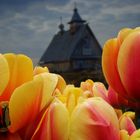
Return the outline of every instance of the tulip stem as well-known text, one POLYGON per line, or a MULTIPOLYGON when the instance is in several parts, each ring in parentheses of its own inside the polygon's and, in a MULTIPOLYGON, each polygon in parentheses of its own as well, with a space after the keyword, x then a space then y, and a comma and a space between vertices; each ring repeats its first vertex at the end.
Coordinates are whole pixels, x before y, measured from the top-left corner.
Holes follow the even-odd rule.
POLYGON ((139 129, 140 127, 140 112, 136 110, 135 113, 135 118, 134 122, 135 124, 137 129, 139 129))

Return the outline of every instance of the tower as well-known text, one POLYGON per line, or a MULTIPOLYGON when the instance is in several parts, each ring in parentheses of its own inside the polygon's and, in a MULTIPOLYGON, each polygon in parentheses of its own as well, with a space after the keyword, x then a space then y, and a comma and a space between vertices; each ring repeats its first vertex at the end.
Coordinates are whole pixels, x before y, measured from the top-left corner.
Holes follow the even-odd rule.
POLYGON ((73 11, 73 15, 71 19, 68 23, 70 26, 70 31, 72 34, 76 32, 76 31, 80 26, 86 22, 86 21, 82 19, 78 12, 78 10, 76 6, 75 7, 73 11))

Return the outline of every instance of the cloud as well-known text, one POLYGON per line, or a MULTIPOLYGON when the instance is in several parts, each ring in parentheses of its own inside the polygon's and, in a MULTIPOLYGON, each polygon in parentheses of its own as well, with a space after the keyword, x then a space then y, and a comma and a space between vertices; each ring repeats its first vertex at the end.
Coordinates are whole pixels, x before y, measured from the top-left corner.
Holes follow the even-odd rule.
POLYGON ((97 1, 91 2, 91 0, 86 1, 82 0, 79 1, 84 5, 85 5, 84 8, 80 9, 82 10, 83 17, 84 15, 88 20, 92 29, 103 47, 104 42, 109 38, 114 37, 116 36, 118 31, 122 28, 126 27, 130 27, 135 28, 133 27, 139 26, 140 20, 139 21, 140 13, 139 11, 140 7, 140 1, 136 0, 130 1, 132 0, 128 0, 122 1, 121 0, 113 1, 105 0, 101 1, 97 1))
MULTIPOLYGON (((49 44, 53 37, 56 32, 58 32, 59 18, 61 15, 63 18, 63 23, 65 24, 65 28, 68 29, 67 23, 72 17, 75 0, 15 0, 1 0, 0 7, 0 50, 1 53, 10 52, 20 53, 24 53, 31 57, 34 61, 35 64, 39 59, 49 44)), ((77 4, 77 7, 82 18, 86 20, 89 24, 95 35, 99 41, 102 46, 107 39, 116 36, 117 32, 122 28, 127 26, 128 27, 132 27, 139 26, 140 20, 139 21, 140 13, 139 11, 140 7, 140 0, 124 0, 126 1, 119 0, 115 1, 105 0, 76 0, 77 4)))
POLYGON ((38 62, 35 60, 39 59, 48 45, 52 37, 56 31, 57 26, 55 20, 57 19, 52 20, 48 20, 46 15, 44 14, 47 12, 43 4, 34 4, 27 7, 26 6, 26 11, 18 12, 20 11, 13 11, 13 9, 10 13, 9 11, 4 11, 3 14, 0 14, 1 18, 0 23, 0 53, 12 52, 17 53, 24 53, 32 58, 33 58, 35 63, 38 62))

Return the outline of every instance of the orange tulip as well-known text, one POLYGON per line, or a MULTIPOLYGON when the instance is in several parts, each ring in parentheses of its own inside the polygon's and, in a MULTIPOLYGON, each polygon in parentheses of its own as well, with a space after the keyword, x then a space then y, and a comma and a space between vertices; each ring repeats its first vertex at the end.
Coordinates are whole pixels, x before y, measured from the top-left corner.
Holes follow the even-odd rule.
POLYGON ((108 92, 108 98, 109 102, 113 107, 118 108, 127 107, 128 105, 128 100, 127 100, 121 96, 110 86, 109 85, 108 92))
POLYGON ((129 135, 133 134, 134 131, 136 131, 136 127, 133 122, 132 119, 133 121, 135 117, 135 113, 133 112, 126 112, 120 117, 119 121, 119 125, 121 130, 124 129, 128 132, 129 135))
POLYGON ((133 29, 129 29, 127 28, 120 31, 117 38, 108 40, 105 44, 103 49, 102 62, 103 71, 106 79, 108 83, 117 93, 126 98, 132 100, 130 101, 135 101, 140 102, 140 82, 139 78, 140 64, 140 30, 139 28, 133 29))
POLYGON ((29 123, 33 123, 36 118, 42 110, 48 106, 52 101, 54 98, 53 93, 59 84, 59 76, 55 74, 47 73, 42 73, 40 74, 35 76, 33 80, 26 83, 16 89, 13 93, 10 99, 9 104, 9 113, 11 124, 9 128, 10 132, 15 132, 20 129, 26 127, 27 124, 29 123))
POLYGON ((89 86, 88 82, 87 81, 85 82, 81 82, 81 88, 83 91, 82 95, 83 94, 86 97, 100 97, 110 104, 111 105, 116 108, 127 107, 128 105, 128 101, 126 99, 119 95, 117 93, 110 85, 108 89, 108 91, 106 88, 104 84, 100 82, 94 82, 94 84, 89 86), (86 96, 85 95, 86 93, 86 96))
MULTIPOLYGON (((40 67, 36 68, 33 73, 32 61, 26 56, 22 55, 8 54, 0 55, 0 99, 0 140, 100 140, 105 138, 107 140, 128 140, 129 137, 133 140, 139 137, 138 132, 134 129, 132 121, 128 119, 126 115, 121 116, 119 121, 113 108, 107 103, 108 99, 108 92, 102 83, 96 82, 94 84, 92 80, 87 80, 82 83, 80 87, 76 87, 73 85, 66 85, 65 80, 61 76, 56 74, 50 73, 44 68, 40 67), (86 94, 91 96, 85 96, 85 91, 91 94, 86 94), (101 96, 99 97, 91 97, 93 96, 101 96), (103 99, 99 98, 102 97, 103 99)), ((129 114, 129 117, 133 117, 133 115, 129 114)))
POLYGON ((119 137, 119 125, 116 113, 112 107, 102 99, 98 97, 95 97, 83 99, 81 92, 81 90, 72 86, 68 87, 67 92, 65 91, 66 102, 63 103, 57 99, 54 100, 47 109, 44 114, 40 122, 38 123, 37 128, 31 139, 34 140, 59 140, 57 139, 66 140, 96 140, 100 140, 106 138, 106 140, 120 140, 119 137))
POLYGON ((10 53, 6 54, 3 54, 5 55, 0 54, 0 131, 5 133, 5 135, 2 133, 0 133, 0 138, 3 139, 13 139, 20 136, 18 136, 7 132, 8 130, 8 126, 10 125, 9 110, 9 101, 15 89, 25 83, 33 79, 33 67, 32 62, 30 58, 26 56, 21 54, 17 55, 10 53))
POLYGON ((94 97, 86 100, 80 104, 77 105, 73 112, 71 116, 70 140, 100 140, 105 138, 107 140, 119 140, 119 135, 118 120, 113 108, 107 103, 102 99, 98 97, 94 97))
POLYGON ((60 102, 60 101, 56 99, 56 101, 55 99, 44 113, 38 125, 37 124, 37 128, 34 133, 31 139, 32 140, 68 140, 69 132, 69 114, 64 104, 60 102))
POLYGON ((1 66, 0 75, 1 78, 0 83, 0 102, 1 106, 0 111, 0 130, 1 132, 5 131, 6 136, 2 133, 0 133, 0 138, 10 139, 9 138, 15 137, 15 135, 14 134, 18 132, 21 136, 20 130, 23 130, 24 132, 28 132, 28 126, 33 123, 40 114, 50 103, 53 99, 54 99, 55 95, 54 93, 56 89, 60 91, 61 92, 63 91, 66 85, 64 79, 60 76, 56 74, 52 74, 47 72, 40 72, 40 75, 39 73, 33 77, 33 67, 31 59, 24 55, 6 54, 4 55, 0 55, 0 68, 1 66))
POLYGON ((33 79, 33 66, 32 62, 30 58, 26 56, 21 54, 17 55, 10 53, 9 54, 1 55, 0 56, 0 84, 0 101, 9 101, 11 95, 16 88, 24 83, 33 79))

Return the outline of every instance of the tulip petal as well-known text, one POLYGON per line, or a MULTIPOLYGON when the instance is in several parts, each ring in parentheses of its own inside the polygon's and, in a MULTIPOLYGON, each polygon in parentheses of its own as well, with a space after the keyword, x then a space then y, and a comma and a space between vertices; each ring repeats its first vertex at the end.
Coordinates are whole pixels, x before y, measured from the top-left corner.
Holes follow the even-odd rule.
POLYGON ((128 100, 127 100, 118 94, 117 93, 111 86, 109 86, 108 91, 108 96, 109 102, 113 107, 117 108, 121 108, 127 106, 128 106, 128 100))
POLYGON ((55 90, 58 81, 58 77, 56 74, 46 73, 42 73, 35 76, 33 81, 28 82, 17 88, 12 95, 9 102, 9 112, 11 123, 10 131, 13 132, 14 132, 20 128, 25 127, 23 126, 28 125, 28 122, 30 122, 34 121, 35 118, 41 111, 44 107, 49 105, 49 103, 53 100, 53 96, 52 95, 55 90))
POLYGON ((85 91, 90 90, 88 91, 92 90, 92 88, 94 84, 94 82, 90 79, 86 80, 85 82, 81 82, 80 87, 81 87, 83 91, 85 91))
POLYGON ((132 33, 126 38, 121 47, 118 56, 118 68, 121 80, 130 98, 136 101, 140 101, 140 82, 139 78, 140 76, 140 42, 140 32, 135 32, 133 33, 132 33))
POLYGON ((39 73, 49 72, 48 68, 46 67, 36 66, 34 69, 33 73, 35 74, 33 75, 41 74, 39 73))
POLYGON ((81 82, 80 87, 84 92, 85 93, 83 93, 86 98, 89 97, 93 97, 93 90, 92 90, 94 83, 91 79, 89 79, 83 82, 81 82))
POLYGON ((44 112, 45 112, 47 107, 43 108, 43 109, 36 117, 33 121, 34 122, 28 122, 30 123, 22 128, 23 129, 18 130, 18 132, 20 135, 22 139, 23 140, 31 140, 31 138, 36 130, 43 116, 44 112))
POLYGON ((58 77, 58 82, 56 88, 59 89, 59 90, 62 94, 63 92, 66 87, 66 82, 62 76, 61 75, 57 75, 58 77))
POLYGON ((140 138, 140 129, 137 130, 131 135, 129 140, 139 140, 140 138))
POLYGON ((105 44, 103 49, 102 60, 102 64, 103 72, 108 83, 116 92, 124 96, 125 98, 126 96, 126 92, 124 88, 120 79, 117 67, 117 60, 119 48, 117 43, 117 39, 112 39, 108 40, 105 44))
POLYGON ((140 27, 136 27, 133 31, 135 32, 136 31, 140 31, 140 27))
POLYGON ((128 133, 130 136, 136 129, 136 128, 132 120, 134 117, 134 113, 130 112, 126 112, 128 113, 125 113, 120 117, 119 122, 120 129, 125 129, 128 133))
POLYGON ((70 115, 77 104, 79 99, 79 98, 82 94, 82 90, 80 88, 72 87, 70 88, 69 89, 69 90, 67 94, 66 104, 67 110, 68 108, 70 115))
POLYGON ((69 140, 101 140, 105 138, 107 140, 119 140, 119 131, 118 120, 113 108, 106 102, 102 99, 98 97, 93 97, 95 98, 90 98, 79 104, 74 110, 71 116, 70 127, 70 135, 69 140))
POLYGON ((35 76, 35 79, 41 76, 42 80, 43 78, 43 82, 42 85, 43 83, 42 88, 42 98, 40 110, 42 110, 49 102, 50 104, 51 99, 52 101, 53 95, 52 97, 53 93, 54 92, 58 82, 58 76, 57 74, 47 73, 42 73, 40 74, 35 76))
POLYGON ((40 78, 34 80, 24 84, 16 89, 12 95, 9 102, 9 113, 11 124, 9 128, 10 131, 13 132, 14 132, 28 124, 28 122, 32 122, 33 121, 40 110, 41 99, 41 95, 40 95, 42 87, 42 79, 40 78))
MULTIPOLYGON (((6 60, 2 54, 0 54, 0 96, 2 96, 1 95, 6 87, 8 83, 9 79, 9 69, 8 64, 6 60)), ((0 101, 1 101, 1 97, 0 97, 0 101)))
POLYGON ((135 112, 128 111, 124 113, 123 114, 123 115, 129 117, 133 120, 135 119, 135 112))
POLYGON ((10 97, 15 88, 28 81, 32 80, 33 76, 33 66, 32 62, 30 58, 26 56, 21 54, 17 55, 10 53, 6 54, 4 56, 6 59, 8 63, 10 72, 10 77, 9 82, 4 92, 3 93, 1 98, 6 101, 7 99, 8 101, 10 97))
POLYGON ((129 140, 129 136, 130 137, 127 131, 125 130, 120 130, 120 140, 129 140))
POLYGON ((132 32, 133 32, 133 29, 129 28, 124 28, 123 30, 122 28, 118 34, 117 39, 119 44, 119 48, 123 42, 128 35, 132 32))
POLYGON ((107 95, 107 90, 103 83, 99 82, 95 82, 92 89, 93 91, 94 97, 100 97, 109 103, 108 94, 107 95))
POLYGON ((121 109, 114 109, 118 118, 118 119, 122 116, 122 112, 123 113, 121 109))
POLYGON ((123 129, 127 130, 127 131, 129 134, 130 136, 136 129, 136 128, 132 120, 128 117, 124 117, 120 119, 120 124, 119 122, 121 131, 123 129))
POLYGON ((64 104, 60 102, 60 101, 56 99, 53 103, 51 103, 49 107, 45 112, 36 130, 31 139, 32 140, 68 140, 68 135, 69 131, 68 130, 68 126, 69 114, 64 104))
POLYGON ((113 107, 118 108, 121 106, 118 101, 118 95, 116 91, 115 93, 115 90, 110 86, 109 85, 108 92, 108 98, 110 103, 113 107))

